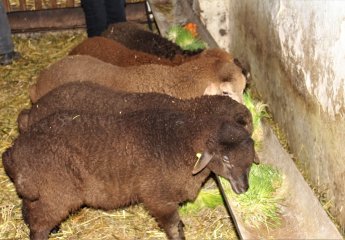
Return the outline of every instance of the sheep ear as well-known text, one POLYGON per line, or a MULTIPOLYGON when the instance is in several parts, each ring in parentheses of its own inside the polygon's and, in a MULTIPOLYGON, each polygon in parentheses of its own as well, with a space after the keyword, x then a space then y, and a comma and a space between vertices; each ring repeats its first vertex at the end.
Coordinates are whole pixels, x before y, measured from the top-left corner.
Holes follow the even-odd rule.
POLYGON ((214 154, 210 154, 208 151, 204 151, 201 156, 198 160, 194 166, 192 173, 194 175, 198 173, 204 169, 210 161, 213 158, 214 154))
POLYGON ((231 76, 230 72, 231 64, 231 63, 219 60, 216 60, 214 63, 214 65, 218 75, 222 81, 230 81, 229 76, 231 76))
POLYGON ((203 95, 220 95, 223 93, 220 90, 219 84, 213 83, 212 83, 208 85, 205 90, 203 95))

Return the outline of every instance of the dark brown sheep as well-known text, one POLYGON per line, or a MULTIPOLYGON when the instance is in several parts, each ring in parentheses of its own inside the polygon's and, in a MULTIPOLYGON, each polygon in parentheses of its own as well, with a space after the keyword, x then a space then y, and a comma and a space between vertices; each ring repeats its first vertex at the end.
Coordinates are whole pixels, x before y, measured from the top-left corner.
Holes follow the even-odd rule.
POLYGON ((161 36, 150 31, 146 30, 139 24, 131 22, 122 22, 120 23, 116 23, 109 25, 107 30, 102 33, 102 36, 116 41, 122 44, 128 48, 143 52, 150 54, 155 55, 161 58, 167 58, 172 60, 179 59, 195 55, 202 51, 186 51, 182 49, 176 44, 161 36))
POLYGON ((227 115, 242 122, 242 124, 251 134, 253 129, 251 115, 247 108, 243 105, 226 96, 204 96, 193 99, 183 100, 163 94, 157 93, 139 93, 115 92, 107 88, 97 84, 89 82, 70 82, 52 90, 37 101, 30 109, 26 109, 21 112, 18 118, 18 123, 20 132, 24 132, 34 123, 57 111, 73 111, 106 114, 122 114, 126 112, 151 108, 159 108, 162 106, 167 109, 188 111, 198 115, 213 113, 227 115))
POLYGON ((175 65, 179 65, 186 61, 187 61, 193 58, 186 58, 182 56, 175 58, 171 60, 166 58, 159 57, 154 55, 127 48, 122 44, 107 38, 103 37, 91 37, 93 38, 88 38, 72 49, 69 55, 86 55, 91 56, 108 63, 115 65, 124 67, 148 64, 155 64, 168 65, 172 66, 175 65))
MULTIPOLYGON (((116 41, 122 44, 126 47, 135 50, 158 56, 158 57, 171 59, 176 64, 180 64, 185 61, 191 60, 190 56, 198 55, 202 51, 189 51, 181 49, 178 45, 172 42, 158 34, 152 32, 145 29, 142 25, 132 22, 121 22, 109 25, 107 30, 102 33, 102 36, 116 41)), ((249 71, 243 67, 240 61, 235 58, 234 63, 240 67, 245 77, 248 79, 250 75, 249 71)))
POLYGON ((247 130, 227 116, 207 114, 197 116, 191 113, 167 110, 148 109, 141 111, 128 113, 121 116, 71 113, 55 113, 33 125, 28 132, 19 135, 12 146, 2 156, 4 169, 14 183, 18 194, 23 199, 23 216, 30 229, 31 240, 47 239, 50 231, 72 212, 77 210, 82 206, 86 206, 108 210, 126 206, 141 202, 166 233, 169 239, 184 239, 183 225, 177 210, 181 203, 195 200, 202 185, 212 172, 228 179, 235 193, 242 193, 248 190, 248 174, 255 157, 254 144, 247 130), (195 154, 202 151, 202 157, 197 162, 195 154))
POLYGON ((135 92, 159 92, 174 96, 181 98, 191 98, 205 94, 210 95, 221 94, 225 94, 242 103, 242 95, 246 84, 246 80, 239 67, 232 63, 229 54, 219 49, 211 49, 204 52, 196 59, 174 67, 158 65, 154 64, 128 67, 124 68, 109 64, 89 56, 69 56, 57 62, 41 72, 36 84, 31 87, 30 92, 30 97, 33 103, 34 103, 42 96, 53 89, 67 82, 80 81, 91 81, 115 90, 135 92))

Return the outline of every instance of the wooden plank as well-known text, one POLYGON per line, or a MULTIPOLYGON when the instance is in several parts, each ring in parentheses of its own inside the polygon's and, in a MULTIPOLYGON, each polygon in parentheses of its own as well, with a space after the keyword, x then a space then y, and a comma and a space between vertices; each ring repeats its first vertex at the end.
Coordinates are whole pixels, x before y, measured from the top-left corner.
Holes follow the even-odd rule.
MULTIPOLYGON (((36 11, 20 11, 7 13, 11 27, 13 33, 18 33, 37 32, 48 31, 63 30, 72 29, 85 28, 85 18, 84 13, 81 7, 77 7, 73 8, 63 8, 47 9, 36 11)), ((141 23, 146 23, 147 21, 144 3, 140 4, 136 3, 137 4, 128 4, 126 8, 127 21, 133 21, 141 23)))
MULTIPOLYGON (((284 178, 284 190, 288 193, 282 204, 283 208, 281 213, 286 221, 278 228, 274 228, 270 229, 271 238, 259 236, 259 231, 253 236, 243 237, 246 239, 343 239, 340 233, 323 208, 313 191, 306 182, 294 162, 290 155, 281 145, 270 125, 267 121, 262 121, 262 127, 263 131, 262 138, 262 146, 258 152, 259 157, 261 162, 267 164, 271 165, 279 170, 284 178)), ((249 226, 244 230, 248 232, 253 231, 249 226)))
POLYGON ((218 47, 218 45, 205 27, 202 23, 200 19, 194 14, 192 7, 188 1, 184 0, 148 0, 154 16, 157 25, 161 34, 161 35, 165 36, 168 30, 172 25, 177 24, 183 24, 187 22, 192 22, 196 24, 198 28, 198 33, 201 39, 207 43, 210 48, 218 47))
POLYGON ((51 8, 57 8, 57 0, 51 0, 50 2, 51 4, 51 8))
POLYGON ((170 26, 177 23, 180 16, 182 17, 183 16, 175 11, 179 8, 176 4, 176 0, 148 0, 149 4, 149 5, 152 10, 153 15, 160 33, 163 36, 165 36, 170 26))
POLYGON ((215 48, 219 47, 217 43, 209 32, 201 21, 200 19, 194 12, 190 1, 181 0, 177 0, 177 3, 183 11, 185 16, 187 20, 187 22, 192 22, 196 24, 198 29, 198 34, 201 39, 207 43, 209 48, 215 48))
POLYGON ((81 28, 85 27, 85 18, 83 10, 80 8, 56 8, 54 9, 49 9, 33 11, 22 11, 12 12, 8 13, 9 22, 13 33, 17 33, 32 32, 41 31, 58 30, 81 28))
POLYGON ((27 10, 26 0, 20 0, 19 3, 19 9, 23 11, 27 10))
POLYGON ((42 8, 42 0, 37 0, 33 1, 35 2, 35 10, 41 10, 42 8))
POLYGON ((66 0, 66 7, 74 7, 74 0, 66 0))
POLYGON ((3 0, 3 4, 6 12, 10 12, 11 10, 10 4, 9 0, 3 0))

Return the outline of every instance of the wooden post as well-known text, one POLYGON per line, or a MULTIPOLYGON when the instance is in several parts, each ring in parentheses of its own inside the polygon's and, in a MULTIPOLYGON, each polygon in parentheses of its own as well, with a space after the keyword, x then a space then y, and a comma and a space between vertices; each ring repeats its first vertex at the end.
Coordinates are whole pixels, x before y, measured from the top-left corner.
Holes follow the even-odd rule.
POLYGON ((66 0, 66 7, 74 7, 74 0, 66 0))
POLYGON ((34 1, 35 3, 35 10, 41 10, 42 8, 42 1, 40 0, 36 0, 34 1))
POLYGON ((51 3, 51 8, 57 8, 57 0, 52 0, 50 1, 51 3))
POLYGON ((11 9, 10 5, 9 0, 3 0, 3 4, 6 12, 10 12, 11 10, 11 9))
MULTIPOLYGON (((41 32, 48 31, 62 30, 75 29, 85 29, 85 17, 83 9, 81 7, 67 8, 62 6, 54 9, 45 9, 37 11, 33 11, 29 10, 25 11, 21 11, 9 12, 8 16, 11 27, 13 33, 41 32)), ((132 21, 143 24, 147 23, 145 8, 144 4, 140 3, 140 4, 128 4, 126 8, 126 16, 128 21, 132 21)))
POLYGON ((27 10, 26 0, 20 0, 19 3, 20 4, 19 8, 22 12, 23 11, 27 10))

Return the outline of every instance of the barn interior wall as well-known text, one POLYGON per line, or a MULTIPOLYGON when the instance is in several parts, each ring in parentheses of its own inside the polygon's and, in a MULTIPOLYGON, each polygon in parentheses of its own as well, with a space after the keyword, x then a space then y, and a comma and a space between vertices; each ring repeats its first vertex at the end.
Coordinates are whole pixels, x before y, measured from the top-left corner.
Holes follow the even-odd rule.
POLYGON ((333 214, 341 225, 345 228, 345 153, 343 143, 345 139, 345 14, 345 2, 340 0, 329 1, 307 0, 269 0, 265 1, 249 0, 238 1, 232 0, 199 0, 194 2, 195 9, 200 15, 203 22, 221 47, 229 51, 250 69, 252 80, 252 86, 260 95, 263 101, 267 103, 274 119, 285 133, 291 153, 296 157, 314 186, 326 193, 327 199, 331 201, 333 214))

